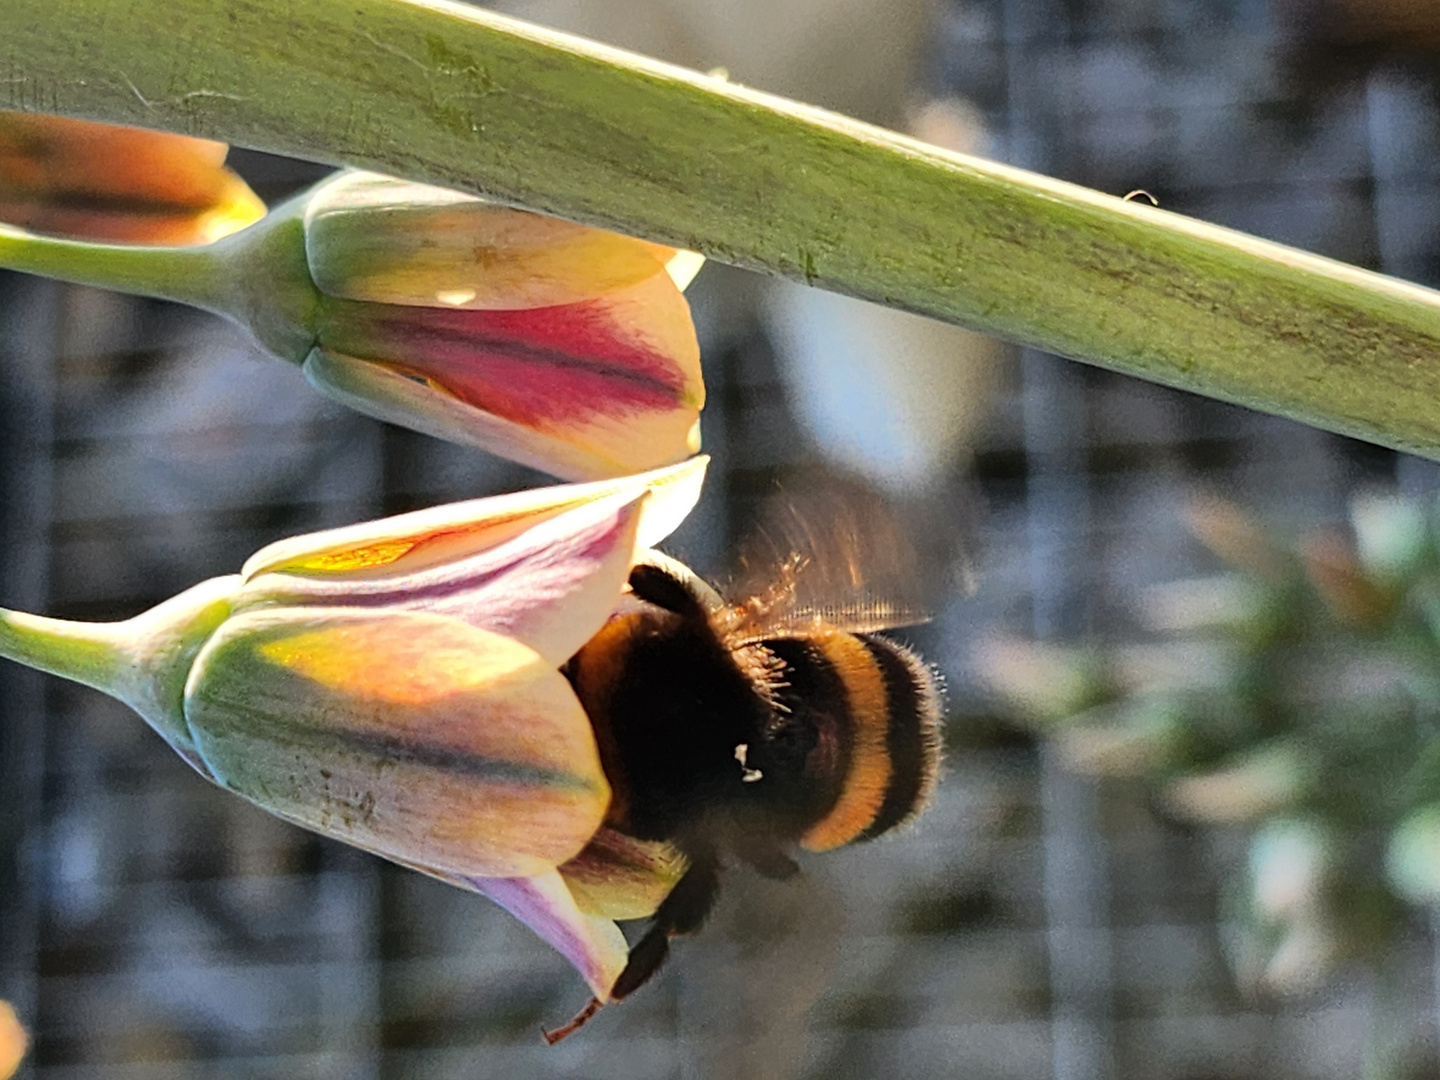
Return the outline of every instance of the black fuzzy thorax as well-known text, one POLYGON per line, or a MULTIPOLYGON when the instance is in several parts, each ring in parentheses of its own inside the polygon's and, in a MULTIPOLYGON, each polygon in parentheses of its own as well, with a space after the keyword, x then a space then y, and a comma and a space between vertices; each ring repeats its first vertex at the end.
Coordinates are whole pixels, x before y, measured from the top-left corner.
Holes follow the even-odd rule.
POLYGON ((696 846, 747 848, 756 835, 792 842, 832 796, 822 792, 817 799, 806 765, 816 739, 810 715, 778 706, 770 680, 785 681, 785 671, 773 672, 757 654, 770 655, 755 646, 748 657, 731 649, 703 614, 680 614, 656 608, 632 615, 624 639, 608 646, 625 652, 601 701, 589 701, 608 777, 622 792, 623 816, 612 825, 640 839, 676 841, 683 850, 696 846))

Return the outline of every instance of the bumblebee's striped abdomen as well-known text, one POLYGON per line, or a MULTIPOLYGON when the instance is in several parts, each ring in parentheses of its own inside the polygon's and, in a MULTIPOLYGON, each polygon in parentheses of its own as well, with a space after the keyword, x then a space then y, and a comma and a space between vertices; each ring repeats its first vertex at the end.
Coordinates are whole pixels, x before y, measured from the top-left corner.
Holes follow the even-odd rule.
POLYGON ((867 635, 862 638, 882 669, 886 686, 889 715, 888 746, 892 769, 891 781, 879 813, 862 834, 862 839, 874 838, 908 821, 928 803, 938 777, 941 747, 940 724, 942 705, 938 677, 914 652, 897 643, 881 637, 867 635))
POLYGON ((927 802, 938 772, 940 699, 935 675, 908 649, 884 638, 823 629, 806 637, 771 639, 762 644, 786 664, 777 698, 784 709, 811 717, 818 734, 813 782, 824 798, 813 821, 800 837, 802 847, 821 852, 882 834, 909 819, 927 802))

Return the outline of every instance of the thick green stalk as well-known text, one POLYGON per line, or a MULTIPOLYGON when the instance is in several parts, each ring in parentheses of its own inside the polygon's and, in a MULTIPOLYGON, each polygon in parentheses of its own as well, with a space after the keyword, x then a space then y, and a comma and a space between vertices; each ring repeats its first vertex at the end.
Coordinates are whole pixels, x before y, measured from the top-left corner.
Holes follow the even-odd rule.
POLYGON ((937 317, 1139 376, 1248 405, 1400 448, 1440 455, 1440 295, 1181 217, 973 158, 945 153, 855 122, 463 6, 408 0, 0 0, 1 104, 212 136, 252 147, 364 167, 499 197, 521 205, 697 249, 713 258, 937 317))

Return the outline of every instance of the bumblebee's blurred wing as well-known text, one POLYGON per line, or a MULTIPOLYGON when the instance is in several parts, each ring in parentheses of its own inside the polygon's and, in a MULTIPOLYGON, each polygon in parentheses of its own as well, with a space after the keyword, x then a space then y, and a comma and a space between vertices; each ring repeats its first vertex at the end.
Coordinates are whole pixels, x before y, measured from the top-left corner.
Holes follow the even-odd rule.
POLYGON ((726 631, 738 642, 801 636, 814 631, 819 623, 858 634, 929 621, 932 609, 924 600, 928 584, 914 545, 896 509, 871 488, 838 480, 806 491, 788 491, 767 498, 760 507, 757 526, 742 546, 738 574, 728 594, 733 600, 726 631))

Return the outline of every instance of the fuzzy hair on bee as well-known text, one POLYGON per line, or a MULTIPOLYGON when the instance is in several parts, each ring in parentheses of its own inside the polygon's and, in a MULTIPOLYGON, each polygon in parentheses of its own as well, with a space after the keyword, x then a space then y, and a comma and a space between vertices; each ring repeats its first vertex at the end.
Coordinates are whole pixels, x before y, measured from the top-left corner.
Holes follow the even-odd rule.
MULTIPOLYGON (((933 790, 939 769, 941 698, 939 676, 908 648, 874 632, 924 620, 911 606, 862 600, 847 604, 810 603, 803 581, 823 578, 807 557, 787 557, 764 586, 751 585, 736 602, 728 602, 684 565, 651 551, 631 571, 626 602, 563 669, 594 726, 603 768, 614 792, 605 825, 638 839, 670 843, 683 858, 686 870, 634 945, 609 997, 623 1000, 650 979, 665 961, 673 938, 700 930, 715 903, 726 864, 745 863, 766 877, 786 879, 798 871, 794 850, 821 852, 888 833, 921 811, 933 790)), ((545 1035, 551 1043, 573 1032, 601 1008, 597 998, 567 1025, 545 1035)), ((856 567, 841 565, 842 574, 854 576, 856 567)))

